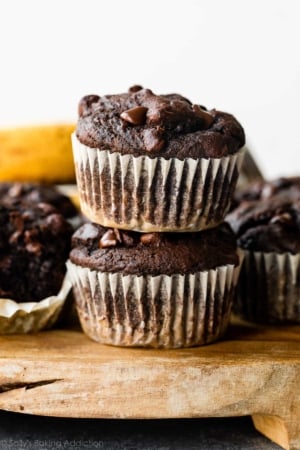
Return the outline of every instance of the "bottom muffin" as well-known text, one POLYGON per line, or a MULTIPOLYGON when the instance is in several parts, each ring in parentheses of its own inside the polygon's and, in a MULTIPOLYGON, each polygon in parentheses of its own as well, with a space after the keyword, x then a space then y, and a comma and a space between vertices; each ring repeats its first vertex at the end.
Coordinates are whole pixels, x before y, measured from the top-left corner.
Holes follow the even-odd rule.
POLYGON ((283 195, 276 196, 259 200, 242 202, 239 207, 229 214, 227 218, 237 236, 238 244, 244 251, 244 260, 237 289, 237 298, 233 308, 235 313, 248 321, 265 324, 300 323, 300 200, 295 201, 283 195))
POLYGON ((122 346, 138 346, 164 348, 176 348, 203 345, 217 340, 222 337, 228 326, 235 287, 238 279, 240 258, 238 254, 235 236, 229 226, 225 224, 213 229, 195 233, 141 233, 104 228, 92 222, 84 225, 75 232, 72 239, 72 248, 67 266, 69 275, 73 286, 79 318, 84 332, 91 338, 101 343, 122 346))

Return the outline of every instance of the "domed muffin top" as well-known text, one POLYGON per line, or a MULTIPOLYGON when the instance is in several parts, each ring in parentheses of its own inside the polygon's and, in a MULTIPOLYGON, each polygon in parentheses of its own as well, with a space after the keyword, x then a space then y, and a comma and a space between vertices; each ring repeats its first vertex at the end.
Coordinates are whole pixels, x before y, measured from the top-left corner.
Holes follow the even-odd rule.
POLYGON ((237 152, 245 144, 245 136, 243 128, 234 117, 230 114, 213 109, 208 111, 205 107, 191 103, 188 99, 178 94, 156 95, 149 89, 144 89, 140 86, 132 86, 127 93, 106 96, 88 95, 81 99, 78 110, 79 114, 76 132, 76 136, 81 143, 89 147, 103 149, 124 154, 133 154, 134 156, 147 155, 152 158, 159 156, 167 159, 175 157, 181 160, 185 158, 220 158, 237 152))

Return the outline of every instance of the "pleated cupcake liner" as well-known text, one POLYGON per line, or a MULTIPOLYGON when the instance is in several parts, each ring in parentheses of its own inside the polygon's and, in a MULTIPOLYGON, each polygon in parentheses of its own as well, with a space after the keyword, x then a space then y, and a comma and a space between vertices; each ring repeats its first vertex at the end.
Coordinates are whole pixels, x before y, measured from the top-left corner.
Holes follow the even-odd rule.
POLYGON ((295 255, 288 253, 273 253, 244 251, 244 262, 241 271, 237 291, 237 297, 233 309, 235 313, 244 319, 252 322, 268 324, 289 323, 300 323, 300 254, 295 255))
POLYGON ((163 348, 177 348, 197 346, 214 342, 223 336, 228 326, 235 288, 238 278, 240 266, 227 265, 211 270, 184 275, 161 275, 157 276, 143 275, 124 275, 120 273, 101 272, 78 266, 68 260, 67 265, 73 288, 79 318, 84 332, 92 339, 100 343, 109 345, 163 348))
POLYGON ((56 322, 58 318, 69 293, 71 290, 71 282, 66 274, 61 288, 58 294, 46 298, 38 302, 21 302, 19 303, 11 299, 0 299, 0 334, 21 334, 32 333, 51 328, 56 322))
POLYGON ((146 232, 197 231, 215 226, 222 222, 230 206, 237 181, 244 154, 243 149, 233 155, 221 158, 200 159, 196 160, 189 158, 182 160, 175 158, 165 159, 161 157, 153 158, 146 156, 137 157, 88 147, 80 143, 73 133, 72 141, 75 169, 81 208, 84 214, 92 221, 104 226, 146 232))

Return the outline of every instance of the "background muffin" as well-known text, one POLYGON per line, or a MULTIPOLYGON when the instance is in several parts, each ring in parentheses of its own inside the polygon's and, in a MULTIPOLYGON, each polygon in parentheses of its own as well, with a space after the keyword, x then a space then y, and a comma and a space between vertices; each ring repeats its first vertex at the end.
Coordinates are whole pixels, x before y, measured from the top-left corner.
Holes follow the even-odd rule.
POLYGON ((65 264, 70 250, 71 237, 73 230, 71 226, 61 214, 51 205, 44 203, 40 203, 30 208, 26 205, 21 205, 8 207, 0 205, 0 332, 13 332, 36 331, 47 326, 55 320, 61 308, 68 289, 64 287, 63 295, 58 295, 63 285, 66 272, 65 264), (33 311, 32 315, 26 314, 33 311))
POLYGON ((226 224, 213 229, 195 233, 139 233, 114 229, 108 229, 94 223, 84 225, 75 232, 72 239, 72 249, 68 266, 69 274, 73 285, 79 317, 84 331, 93 339, 106 344, 126 346, 145 346, 169 348, 195 346, 215 341, 223 335, 228 325, 233 296, 239 270, 239 258, 234 234, 226 224))
POLYGON ((47 203, 54 206, 63 216, 69 219, 78 215, 78 210, 69 197, 61 193, 55 185, 38 183, 20 182, 2 182, 0 185, 0 202, 2 205, 11 206, 17 205, 21 203, 30 206, 40 203, 47 203))
POLYGON ((300 322, 300 267, 299 263, 300 253, 300 197, 297 201, 284 195, 275 195, 261 200, 245 201, 241 203, 239 207, 229 214, 227 218, 237 236, 238 244, 244 251, 244 260, 239 280, 237 301, 234 307, 235 312, 250 321, 266 323, 295 322, 300 322))
POLYGON ((73 148, 76 174, 82 211, 90 220, 105 226, 148 232, 159 231, 195 231, 215 226, 222 222, 230 204, 237 180, 243 154, 240 150, 245 142, 244 130, 232 115, 215 110, 208 111, 203 107, 196 105, 178 94, 156 95, 150 90, 135 86, 128 93, 101 97, 94 95, 84 97, 79 103, 79 115, 76 132, 73 136, 73 148))
POLYGON ((232 209, 238 206, 241 202, 245 201, 258 200, 262 200, 267 199, 274 196, 279 197, 284 201, 294 201, 300 198, 300 177, 296 176, 292 176, 290 177, 281 177, 271 180, 265 180, 263 179, 250 183, 245 187, 241 189, 235 191, 232 209))

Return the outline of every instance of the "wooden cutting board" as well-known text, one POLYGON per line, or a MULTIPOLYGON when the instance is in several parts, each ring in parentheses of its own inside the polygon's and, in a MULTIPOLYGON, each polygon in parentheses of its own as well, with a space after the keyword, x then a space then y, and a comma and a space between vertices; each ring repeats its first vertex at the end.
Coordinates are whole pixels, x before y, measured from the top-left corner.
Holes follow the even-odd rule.
POLYGON ((33 414, 65 417, 98 418, 168 418, 252 416, 255 427, 265 435, 286 449, 300 449, 300 326, 278 327, 264 327, 233 321, 224 340, 217 343, 197 348, 177 350, 130 349, 104 346, 93 342, 79 330, 54 330, 26 336, 0 336, 0 409, 33 414))

